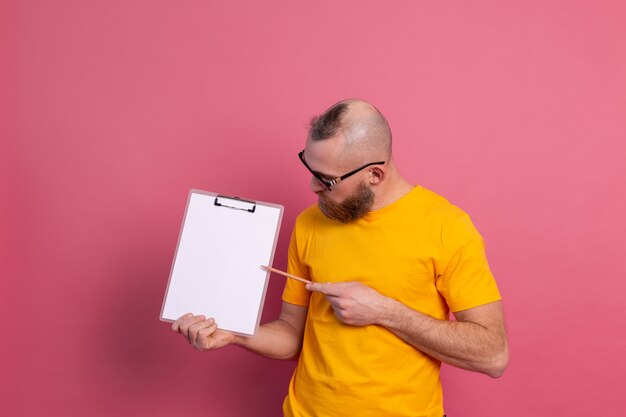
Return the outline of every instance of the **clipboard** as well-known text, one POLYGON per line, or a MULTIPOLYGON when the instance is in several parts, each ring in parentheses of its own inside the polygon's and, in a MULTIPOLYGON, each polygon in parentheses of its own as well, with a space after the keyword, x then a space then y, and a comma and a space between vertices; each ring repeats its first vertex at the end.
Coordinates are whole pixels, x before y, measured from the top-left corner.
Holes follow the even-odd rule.
POLYGON ((160 316, 161 321, 172 322, 186 313, 201 314, 215 318, 219 328, 245 336, 253 336, 259 325, 270 273, 260 268, 260 265, 272 265, 284 209, 281 205, 226 196, 215 193, 192 189, 189 193, 187 204, 160 316))

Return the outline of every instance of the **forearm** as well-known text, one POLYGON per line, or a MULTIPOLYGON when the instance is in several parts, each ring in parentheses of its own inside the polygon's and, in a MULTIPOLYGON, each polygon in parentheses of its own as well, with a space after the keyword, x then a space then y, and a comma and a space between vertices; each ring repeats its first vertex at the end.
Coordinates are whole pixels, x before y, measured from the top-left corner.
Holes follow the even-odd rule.
POLYGON ((282 319, 278 319, 260 326, 255 336, 249 337, 237 336, 234 342, 237 345, 257 354, 270 358, 287 360, 297 357, 300 352, 302 341, 302 334, 288 322, 282 319))
POLYGON ((389 299, 387 308, 378 323, 386 328, 419 350, 437 359, 454 366, 465 369, 480 372, 495 377, 502 375, 508 361, 507 343, 505 334, 497 329, 491 329, 480 324, 468 321, 456 321, 440 320, 414 310, 394 300, 389 299))

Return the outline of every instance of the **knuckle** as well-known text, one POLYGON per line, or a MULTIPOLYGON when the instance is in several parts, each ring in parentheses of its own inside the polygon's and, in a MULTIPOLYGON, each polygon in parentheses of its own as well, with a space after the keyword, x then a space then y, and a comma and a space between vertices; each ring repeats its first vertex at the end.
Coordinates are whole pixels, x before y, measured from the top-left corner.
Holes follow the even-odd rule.
POLYGON ((197 343, 197 348, 199 351, 203 351, 207 350, 207 345, 206 340, 202 340, 197 343))

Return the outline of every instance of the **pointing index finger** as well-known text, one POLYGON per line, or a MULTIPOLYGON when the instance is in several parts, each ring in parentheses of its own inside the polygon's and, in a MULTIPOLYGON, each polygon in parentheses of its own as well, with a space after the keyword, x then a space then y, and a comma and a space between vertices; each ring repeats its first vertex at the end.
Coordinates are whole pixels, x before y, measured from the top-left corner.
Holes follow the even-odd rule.
POLYGON ((318 292, 322 293, 326 295, 332 295, 336 296, 340 294, 339 288, 335 285, 331 283, 311 283, 306 286, 307 290, 312 291, 318 292))

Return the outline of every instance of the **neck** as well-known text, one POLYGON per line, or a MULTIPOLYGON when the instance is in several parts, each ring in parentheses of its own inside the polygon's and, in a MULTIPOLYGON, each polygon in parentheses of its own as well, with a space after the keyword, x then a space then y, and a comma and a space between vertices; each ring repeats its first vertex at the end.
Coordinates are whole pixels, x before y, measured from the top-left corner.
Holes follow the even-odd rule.
POLYGON ((390 160, 390 169, 387 171, 385 181, 380 183, 379 186, 375 190, 375 201, 371 208, 372 211, 382 208, 394 202, 409 192, 414 188, 414 185, 401 176, 394 164, 390 160))

